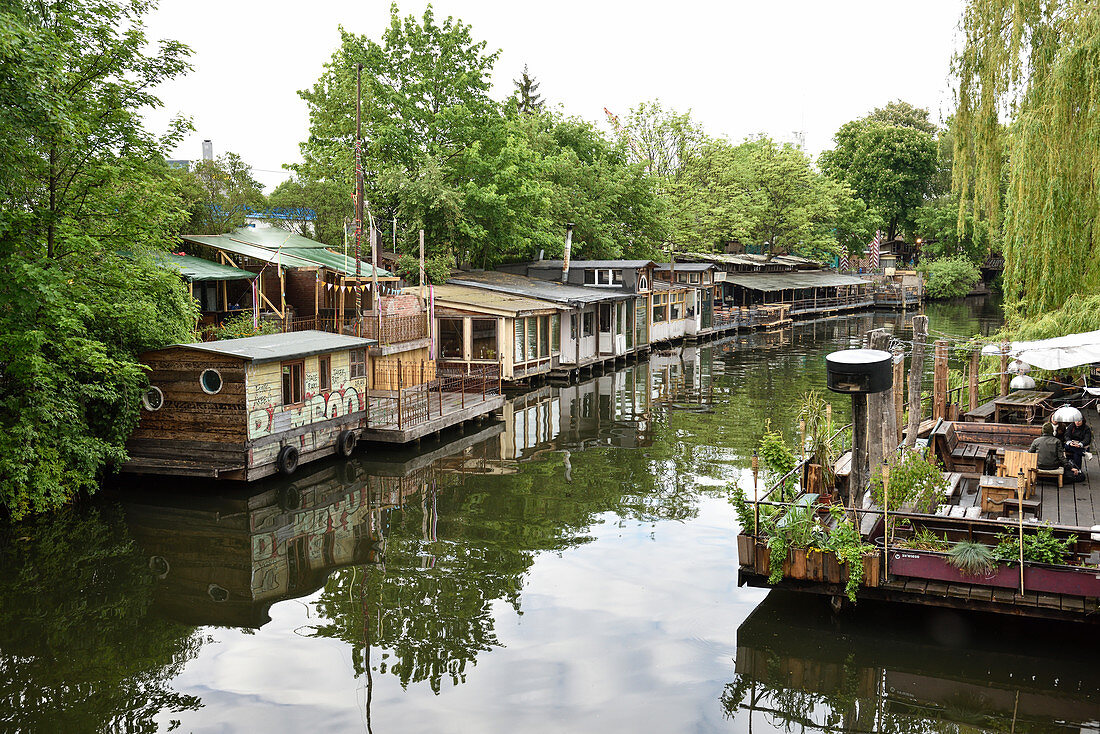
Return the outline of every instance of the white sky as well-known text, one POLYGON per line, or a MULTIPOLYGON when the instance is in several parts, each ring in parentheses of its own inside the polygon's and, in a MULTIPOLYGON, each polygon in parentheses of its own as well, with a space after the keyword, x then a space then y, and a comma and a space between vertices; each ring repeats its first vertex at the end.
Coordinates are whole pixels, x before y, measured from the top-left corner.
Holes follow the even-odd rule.
MULTIPOLYGON (((534 3, 514 0, 438 0, 432 4, 439 22, 449 14, 471 25, 476 39, 503 50, 495 70, 493 97, 506 98, 526 62, 544 99, 573 115, 604 123, 604 106, 621 116, 640 101, 659 98, 666 107, 690 111, 709 133, 737 140, 761 132, 792 142, 796 131, 804 131, 807 150, 814 155, 832 146, 831 137, 840 125, 896 98, 930 109, 937 122, 953 111, 949 68, 964 0, 931 0, 927 2, 807 0, 701 2, 559 0, 534 3)), ((295 91, 311 86, 338 43, 337 25, 378 39, 389 18, 389 0, 287 2, 283 0, 161 0, 161 7, 147 19, 150 39, 173 38, 191 46, 195 71, 159 90, 166 107, 148 118, 158 132, 171 114, 181 112, 192 117, 196 130, 174 153, 177 158, 201 158, 201 140, 212 139, 215 154, 238 152, 269 190, 288 175, 280 166, 298 159, 298 144, 308 133, 307 110, 295 91)), ((425 1, 400 2, 402 15, 423 13, 425 1)))

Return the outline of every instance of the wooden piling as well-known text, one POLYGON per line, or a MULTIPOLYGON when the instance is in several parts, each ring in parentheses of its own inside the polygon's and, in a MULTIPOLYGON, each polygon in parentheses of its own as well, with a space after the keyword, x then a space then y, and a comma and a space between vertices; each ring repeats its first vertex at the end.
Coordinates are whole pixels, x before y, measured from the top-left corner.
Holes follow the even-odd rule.
MULTIPOLYGON (((884 460, 885 455, 885 437, 889 410, 893 403, 892 396, 889 390, 869 395, 867 399, 867 434, 868 438, 867 453, 868 466, 876 466, 884 460)), ((876 329, 869 332, 869 345, 871 349, 884 351, 888 350, 889 335, 884 329, 876 329)))
POLYGON ((981 354, 979 349, 973 349, 970 354, 970 358, 968 380, 968 389, 969 395, 968 410, 973 411, 979 407, 979 384, 980 358, 981 354))
POLYGON ((902 441, 904 422, 905 365, 904 354, 899 350, 894 353, 893 376, 893 386, 892 391, 894 403, 894 424, 895 438, 893 444, 894 449, 902 441))
POLYGON ((933 406, 932 416, 933 420, 940 419, 947 419, 948 381, 948 342, 943 340, 937 340, 934 345, 933 397, 933 406))
POLYGON ((928 317, 923 315, 915 315, 913 319, 913 356, 911 362, 909 376, 909 388, 908 402, 909 416, 905 441, 905 446, 914 446, 921 418, 920 399, 923 367, 928 325, 928 317))

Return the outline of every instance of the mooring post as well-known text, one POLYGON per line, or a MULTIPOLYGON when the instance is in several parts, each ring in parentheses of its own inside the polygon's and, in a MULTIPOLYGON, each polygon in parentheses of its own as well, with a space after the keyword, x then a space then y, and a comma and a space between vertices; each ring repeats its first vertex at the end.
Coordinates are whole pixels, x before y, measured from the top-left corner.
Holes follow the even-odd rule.
POLYGON ((942 419, 947 420, 949 376, 948 367, 948 342, 944 340, 937 340, 934 345, 933 396, 933 409, 932 416, 933 420, 942 419))
POLYGON ((867 482, 868 476, 868 466, 867 395, 862 393, 852 393, 852 400, 853 442, 852 455, 852 464, 849 479, 848 496, 848 507, 854 510, 858 493, 862 491, 867 482))
POLYGON ((905 361, 903 352, 899 349, 893 353, 894 365, 893 388, 894 424, 891 428, 894 432, 894 437, 891 446, 891 453, 902 440, 904 424, 905 361))
POLYGON ((968 381, 968 389, 969 393, 968 410, 973 411, 979 407, 979 383, 980 361, 981 354, 980 349, 975 348, 971 351, 970 358, 968 381))
POLYGON ((923 315, 915 315, 913 319, 913 355, 910 366, 908 403, 909 415, 907 430, 905 438, 905 445, 910 447, 915 445, 921 419, 921 392, 922 374, 924 363, 924 356, 928 325, 928 317, 923 315))
POLYGON ((884 538, 883 542, 884 550, 884 558, 883 581, 887 580, 889 573, 889 551, 890 529, 888 517, 889 509, 889 482, 890 470, 888 462, 884 461, 882 467, 883 497, 884 533, 884 538))

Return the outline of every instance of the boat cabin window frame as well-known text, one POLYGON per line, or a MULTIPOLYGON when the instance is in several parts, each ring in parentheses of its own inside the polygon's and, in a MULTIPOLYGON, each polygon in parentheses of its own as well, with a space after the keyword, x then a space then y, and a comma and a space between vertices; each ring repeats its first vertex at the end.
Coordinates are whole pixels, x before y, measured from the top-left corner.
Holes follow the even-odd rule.
POLYGON ((147 387, 142 396, 142 405, 145 410, 151 412, 155 412, 162 408, 165 401, 163 391, 157 386, 151 385, 147 387))
POLYGON ((221 391, 224 385, 223 379, 219 371, 214 368, 207 368, 200 373, 199 380, 200 387, 207 395, 216 395, 221 391))
POLYGON ((349 375, 350 379, 365 379, 367 376, 367 348, 349 349, 349 375))
POLYGON ((331 355, 326 354, 318 356, 318 387, 320 391, 331 391, 331 355))
POLYGON ((304 360, 293 360, 280 363, 281 389, 281 405, 286 406, 294 406, 303 404, 305 400, 305 388, 304 379, 305 373, 304 360))

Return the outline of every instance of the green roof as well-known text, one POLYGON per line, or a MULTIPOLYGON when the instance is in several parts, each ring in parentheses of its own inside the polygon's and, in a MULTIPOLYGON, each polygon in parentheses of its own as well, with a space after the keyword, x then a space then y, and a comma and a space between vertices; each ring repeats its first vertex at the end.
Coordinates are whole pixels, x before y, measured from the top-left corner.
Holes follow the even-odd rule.
POLYGON ((264 262, 273 263, 277 262, 284 266, 293 267, 315 268, 321 265, 310 260, 297 257, 286 252, 281 252, 250 244, 243 243, 233 239, 226 235, 183 235, 182 239, 187 242, 209 246, 215 249, 247 257, 264 262))
MULTIPOLYGON (((352 248, 349 247, 350 256, 335 252, 322 243, 294 233, 279 229, 242 227, 224 236, 239 242, 274 251, 281 251, 285 255, 289 253, 295 257, 311 261, 326 268, 349 275, 354 275, 356 262, 352 248)), ((372 266, 360 258, 360 274, 365 277, 370 277, 373 271, 372 266)), ((392 277, 391 273, 379 267, 378 277, 392 277)))
POLYGON ((156 253, 152 256, 162 267, 178 270, 184 279, 191 281, 223 281, 243 279, 251 280, 256 277, 256 273, 192 256, 173 253, 156 253))

